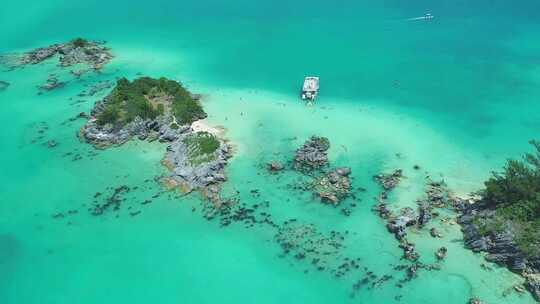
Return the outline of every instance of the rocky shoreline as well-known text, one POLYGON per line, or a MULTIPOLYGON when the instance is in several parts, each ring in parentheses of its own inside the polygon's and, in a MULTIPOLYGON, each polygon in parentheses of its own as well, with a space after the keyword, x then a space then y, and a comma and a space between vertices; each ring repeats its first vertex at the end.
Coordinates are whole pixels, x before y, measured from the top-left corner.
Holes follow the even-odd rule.
POLYGON ((526 279, 525 287, 533 296, 536 301, 540 302, 540 256, 533 257, 529 257, 520 249, 515 240, 515 236, 510 227, 505 228, 503 227, 498 231, 490 231, 487 233, 481 231, 480 224, 494 216, 495 210, 488 208, 483 200, 479 199, 472 204, 463 209, 461 214, 458 218, 458 223, 461 225, 464 236, 465 247, 475 252, 482 252, 486 253, 485 259, 507 268, 511 271, 520 275, 526 279))

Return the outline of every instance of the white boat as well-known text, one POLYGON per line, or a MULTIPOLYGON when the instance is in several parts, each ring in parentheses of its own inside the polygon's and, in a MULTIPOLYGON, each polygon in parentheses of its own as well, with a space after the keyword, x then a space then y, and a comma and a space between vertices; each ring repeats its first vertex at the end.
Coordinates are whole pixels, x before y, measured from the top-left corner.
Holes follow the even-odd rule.
POLYGON ((302 93, 301 96, 303 100, 305 100, 314 101, 318 93, 319 89, 319 77, 311 76, 307 76, 309 77, 305 77, 302 89, 302 93))

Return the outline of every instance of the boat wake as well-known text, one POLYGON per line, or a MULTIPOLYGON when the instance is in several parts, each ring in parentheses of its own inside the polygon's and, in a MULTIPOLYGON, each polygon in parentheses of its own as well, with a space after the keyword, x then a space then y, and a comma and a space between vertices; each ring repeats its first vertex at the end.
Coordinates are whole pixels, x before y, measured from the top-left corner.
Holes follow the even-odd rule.
POLYGON ((435 17, 431 14, 430 13, 426 13, 424 16, 411 18, 405 19, 407 21, 411 21, 426 20, 430 20, 434 18, 435 17))

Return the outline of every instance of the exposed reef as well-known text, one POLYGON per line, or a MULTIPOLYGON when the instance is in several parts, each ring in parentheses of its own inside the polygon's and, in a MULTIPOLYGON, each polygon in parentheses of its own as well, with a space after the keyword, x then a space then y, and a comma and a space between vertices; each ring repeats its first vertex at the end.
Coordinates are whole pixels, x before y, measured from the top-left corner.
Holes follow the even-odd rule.
POLYGON ((198 99, 190 93, 178 82, 164 78, 158 79, 143 77, 130 82, 126 79, 120 79, 112 92, 101 101, 97 102, 89 117, 88 122, 81 128, 80 135, 84 140, 101 149, 123 144, 135 137, 140 140, 157 141, 168 143, 167 151, 162 163, 172 172, 162 179, 166 186, 170 188, 178 188, 187 193, 196 190, 201 190, 205 197, 220 205, 219 185, 227 179, 224 172, 228 160, 231 156, 232 150, 225 140, 206 132, 195 132, 191 127, 192 122, 207 117, 198 99))

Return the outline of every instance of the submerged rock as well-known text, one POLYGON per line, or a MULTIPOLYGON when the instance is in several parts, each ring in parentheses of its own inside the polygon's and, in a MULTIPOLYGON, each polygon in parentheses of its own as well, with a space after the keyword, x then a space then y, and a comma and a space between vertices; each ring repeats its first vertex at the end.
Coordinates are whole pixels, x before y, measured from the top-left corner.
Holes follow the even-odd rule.
POLYGON ((390 209, 388 209, 385 203, 379 203, 372 208, 372 210, 377 212, 381 218, 382 218, 386 219, 391 217, 392 215, 392 213, 390 209))
POLYGON ((10 83, 5 81, 0 81, 0 92, 6 90, 10 85, 10 83))
POLYGON ((417 261, 420 257, 420 254, 417 252, 414 244, 410 243, 406 240, 405 239, 401 239, 399 247, 403 250, 405 260, 406 259, 413 262, 417 261))
POLYGON ((439 248, 435 254, 437 259, 440 260, 444 260, 447 254, 447 249, 446 247, 442 247, 440 248, 439 248))
POLYGON ((277 161, 271 161, 271 162, 267 164, 267 167, 268 171, 276 173, 274 172, 277 172, 282 171, 284 168, 283 164, 281 162, 277 161))
POLYGON ((325 137, 312 136, 309 140, 306 141, 302 147, 297 150, 294 160, 294 168, 299 171, 307 173, 321 168, 328 165, 328 157, 327 152, 330 147, 329 140, 325 137))
POLYGON ((40 86, 39 87, 40 90, 45 91, 51 91, 55 89, 64 87, 65 86, 67 82, 63 82, 58 80, 58 78, 54 75, 49 75, 49 77, 46 82, 46 83, 40 86))
POLYGON ((435 238, 441 238, 442 236, 442 234, 438 232, 439 231, 435 228, 431 228, 430 231, 430 235, 435 238))
POLYGON ((53 148, 57 146, 59 144, 54 140, 49 140, 47 143, 47 145, 49 148, 53 148))

